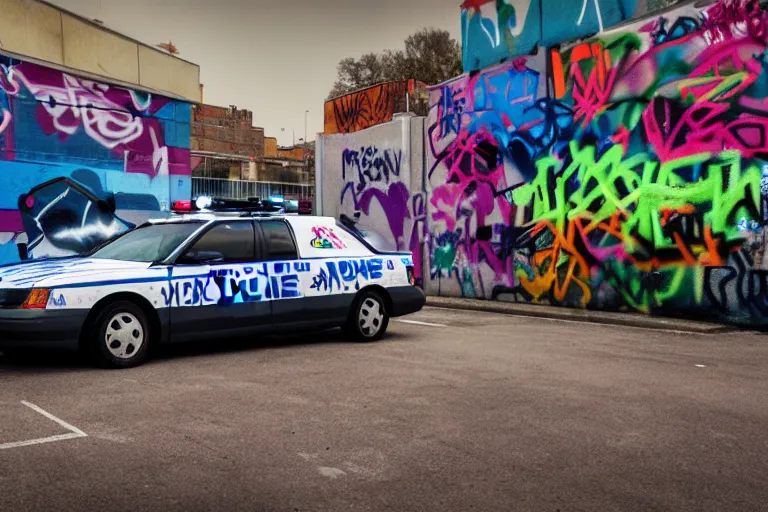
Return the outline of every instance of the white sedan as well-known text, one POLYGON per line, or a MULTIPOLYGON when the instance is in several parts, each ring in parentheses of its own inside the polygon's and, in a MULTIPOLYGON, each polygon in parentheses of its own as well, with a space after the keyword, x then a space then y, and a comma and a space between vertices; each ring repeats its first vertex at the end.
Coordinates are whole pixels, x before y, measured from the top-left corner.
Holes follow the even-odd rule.
POLYGON ((82 257, 41 260, 0 267, 0 350, 48 346, 86 349, 109 367, 128 368, 143 363, 152 344, 288 330, 343 327, 350 337, 362 341, 377 341, 385 334, 390 318, 420 311, 426 301, 422 290, 415 286, 411 253, 384 253, 377 251, 357 233, 337 223, 333 218, 302 216, 257 218, 245 213, 223 215, 205 214, 189 215, 144 223, 82 257))

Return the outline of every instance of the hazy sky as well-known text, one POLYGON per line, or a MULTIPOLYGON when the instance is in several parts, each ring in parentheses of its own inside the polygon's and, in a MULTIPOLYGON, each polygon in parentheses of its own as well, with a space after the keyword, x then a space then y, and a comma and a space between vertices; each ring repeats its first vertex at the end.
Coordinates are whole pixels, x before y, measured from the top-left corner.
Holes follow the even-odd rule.
POLYGON ((337 62, 342 58, 387 48, 401 48, 404 38, 421 28, 430 26, 449 30, 455 38, 460 39, 460 0, 126 0, 49 0, 84 17, 101 19, 109 27, 148 44, 156 44, 170 40, 179 48, 181 57, 200 65, 206 103, 224 106, 232 104, 254 111, 254 124, 265 128, 267 136, 277 136, 281 145, 291 145, 295 128, 297 140, 304 137, 304 112, 308 109, 308 139, 313 141, 315 133, 323 131, 323 102, 335 79, 337 62))

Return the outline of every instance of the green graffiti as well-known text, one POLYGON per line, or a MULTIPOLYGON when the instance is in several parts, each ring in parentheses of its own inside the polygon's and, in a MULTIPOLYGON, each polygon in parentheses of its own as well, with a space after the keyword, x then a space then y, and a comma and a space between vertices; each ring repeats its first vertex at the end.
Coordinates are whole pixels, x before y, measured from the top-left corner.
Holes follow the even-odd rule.
POLYGON ((456 248, 452 245, 444 245, 436 248, 433 255, 432 261, 434 270, 443 274, 450 274, 453 270, 455 266, 456 254, 456 248))
POLYGON ((596 161, 594 147, 590 146, 580 149, 577 142, 572 141, 570 147, 572 162, 560 173, 561 161, 553 156, 537 161, 537 174, 535 180, 515 190, 511 196, 516 206, 533 206, 533 223, 551 221, 560 232, 565 232, 567 223, 578 217, 589 219, 592 228, 618 214, 622 219, 620 229, 629 253, 640 249, 640 244, 634 236, 651 243, 655 249, 674 247, 675 243, 663 234, 661 215, 663 210, 679 210, 690 206, 703 213, 705 225, 710 225, 713 233, 725 235, 728 239, 740 237, 734 218, 742 216, 754 218, 759 209, 761 170, 754 165, 742 170, 742 160, 739 151, 726 151, 716 155, 702 153, 662 164, 646 153, 640 153, 624 159, 623 146, 615 145, 596 161), (687 172, 699 177, 691 183, 683 175, 687 172))

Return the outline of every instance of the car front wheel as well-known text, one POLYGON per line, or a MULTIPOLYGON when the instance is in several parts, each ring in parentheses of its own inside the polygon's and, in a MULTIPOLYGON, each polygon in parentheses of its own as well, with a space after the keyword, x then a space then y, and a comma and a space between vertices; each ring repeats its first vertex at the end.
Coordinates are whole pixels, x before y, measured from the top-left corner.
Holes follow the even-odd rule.
POLYGON ((130 368, 142 364, 146 359, 151 338, 150 324, 145 313, 136 305, 131 302, 121 301, 109 305, 101 311, 94 323, 94 328, 91 335, 91 346, 93 354, 101 364, 114 368, 130 368))
POLYGON ((344 327, 347 334, 357 341, 368 342, 378 341, 383 337, 389 324, 390 316, 383 298, 376 292, 370 291, 362 294, 355 303, 349 317, 348 324, 344 327))

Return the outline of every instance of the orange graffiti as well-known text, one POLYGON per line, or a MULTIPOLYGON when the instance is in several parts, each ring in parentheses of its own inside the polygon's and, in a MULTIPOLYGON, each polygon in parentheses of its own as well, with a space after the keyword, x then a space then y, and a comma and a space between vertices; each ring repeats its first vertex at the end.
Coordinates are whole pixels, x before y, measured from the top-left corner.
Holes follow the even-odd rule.
POLYGON ((328 134, 357 132, 375 125, 391 121, 395 113, 406 111, 406 95, 414 92, 417 85, 424 86, 419 82, 413 80, 382 83, 369 88, 327 101, 324 107, 324 133, 328 134))

